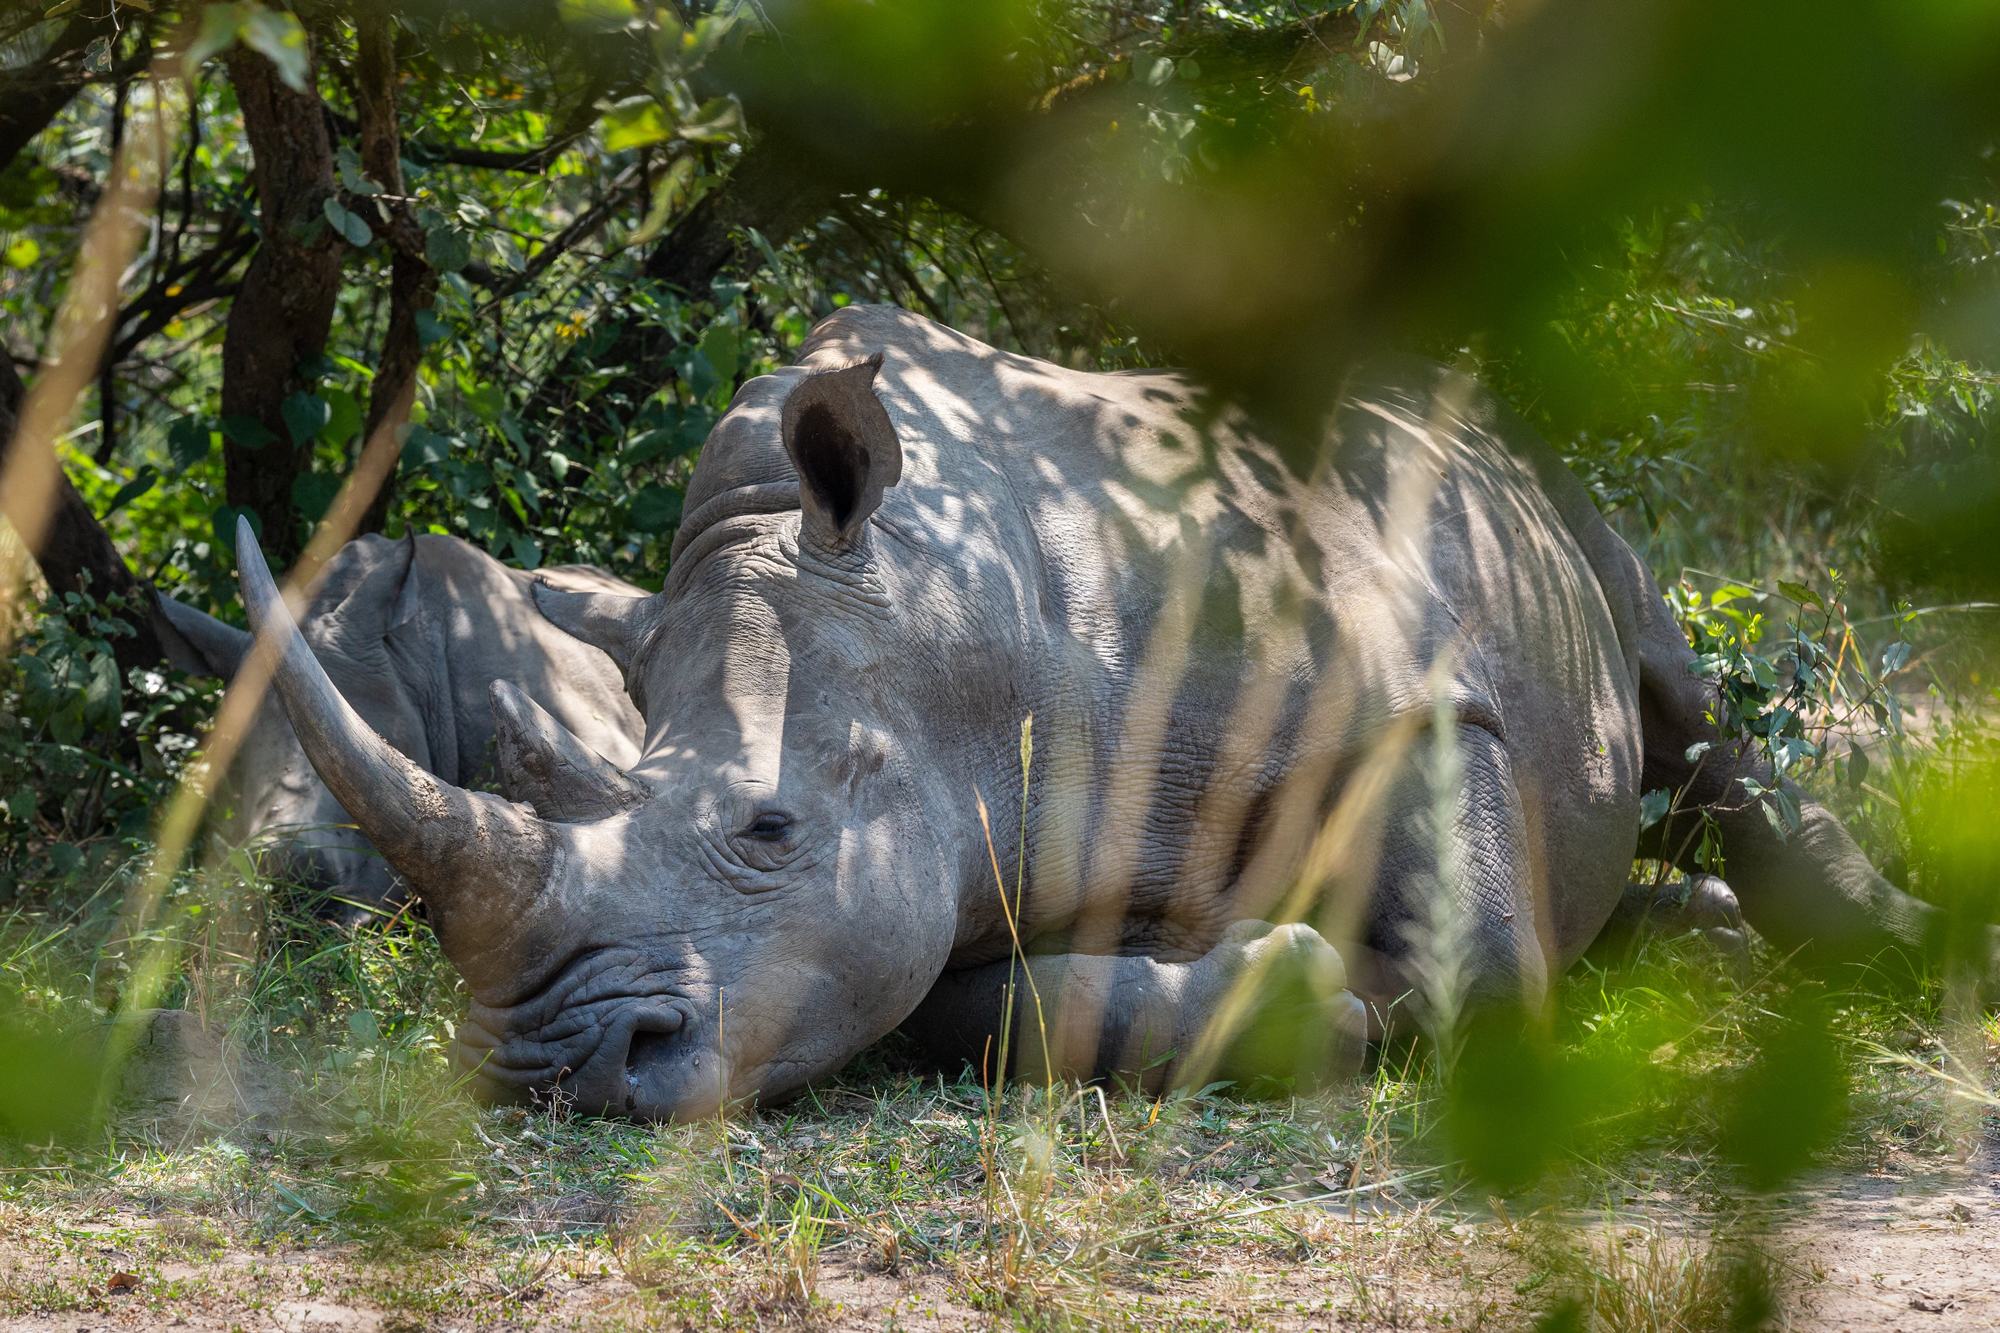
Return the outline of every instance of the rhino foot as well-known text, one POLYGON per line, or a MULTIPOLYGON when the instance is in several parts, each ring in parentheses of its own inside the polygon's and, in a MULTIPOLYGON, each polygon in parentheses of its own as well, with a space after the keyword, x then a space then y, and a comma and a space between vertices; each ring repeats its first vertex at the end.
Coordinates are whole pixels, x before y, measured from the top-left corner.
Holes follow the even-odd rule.
POLYGON ((1636 883, 1628 885, 1614 915, 1590 953, 1599 960, 1631 950, 1643 934, 1698 934, 1721 955, 1739 977, 1747 971, 1750 959, 1749 941, 1737 896, 1721 878, 1705 874, 1695 874, 1661 885, 1636 883))
POLYGON ((1183 1073, 1250 1084, 1262 1079, 1293 1078, 1308 1086, 1348 1077, 1360 1068, 1367 1053, 1369 1024, 1366 1005, 1346 987, 1346 967, 1338 951, 1311 927, 1300 922, 1277 925, 1255 920, 1234 923, 1211 952, 1194 965, 1202 975, 1195 992, 1208 992, 1199 1007, 1207 1009, 1202 1031, 1192 1042, 1193 1059, 1183 1073))

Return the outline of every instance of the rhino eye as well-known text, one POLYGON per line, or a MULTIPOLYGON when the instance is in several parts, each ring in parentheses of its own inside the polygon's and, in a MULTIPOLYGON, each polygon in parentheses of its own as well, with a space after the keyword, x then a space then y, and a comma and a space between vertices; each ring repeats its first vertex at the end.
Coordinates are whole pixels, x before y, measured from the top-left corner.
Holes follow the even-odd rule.
POLYGON ((739 835, 744 838, 762 842, 776 842, 781 840, 789 830, 792 822, 787 815, 777 812, 767 812, 757 816, 739 835))

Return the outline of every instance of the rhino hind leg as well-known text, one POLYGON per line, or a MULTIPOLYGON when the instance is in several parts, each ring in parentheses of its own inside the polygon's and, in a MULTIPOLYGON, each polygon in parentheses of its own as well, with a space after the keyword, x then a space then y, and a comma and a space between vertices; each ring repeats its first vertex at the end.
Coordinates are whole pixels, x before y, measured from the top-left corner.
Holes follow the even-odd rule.
POLYGON ((1679 813, 1645 831, 1638 851, 1694 873, 1703 817, 1719 828, 1728 882, 1741 901, 1742 914, 1758 934, 1808 968, 1861 968, 1863 977, 1899 985, 1921 966, 1953 954, 1991 989, 2000 972, 2000 932, 1979 919, 1954 921, 1948 913, 1901 890, 1878 872, 1831 812, 1787 779, 1784 785, 1800 810, 1800 827, 1780 833, 1742 779, 1773 785, 1773 775, 1752 750, 1720 734, 1710 720, 1709 686, 1689 671, 1694 658, 1647 571, 1632 557, 1639 622, 1645 789, 1678 792, 1679 813), (1700 744, 1696 760, 1686 757, 1700 744))
POLYGON ((1629 956, 1645 937, 1692 933, 1698 935, 1741 976, 1749 963, 1749 944, 1739 902, 1733 890, 1717 876, 1695 873, 1666 883, 1636 882, 1628 884, 1613 915, 1585 956, 1599 965, 1629 956))

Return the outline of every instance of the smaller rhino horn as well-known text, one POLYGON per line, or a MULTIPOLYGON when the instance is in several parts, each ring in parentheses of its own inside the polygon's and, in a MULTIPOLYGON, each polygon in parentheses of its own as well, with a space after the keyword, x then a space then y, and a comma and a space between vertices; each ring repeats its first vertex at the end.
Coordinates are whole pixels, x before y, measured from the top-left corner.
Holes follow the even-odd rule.
POLYGON ((647 790, 575 736, 518 687, 505 680, 495 680, 488 689, 495 725, 496 766, 501 787, 509 799, 530 804, 541 817, 562 822, 588 822, 635 808, 647 799, 647 790))

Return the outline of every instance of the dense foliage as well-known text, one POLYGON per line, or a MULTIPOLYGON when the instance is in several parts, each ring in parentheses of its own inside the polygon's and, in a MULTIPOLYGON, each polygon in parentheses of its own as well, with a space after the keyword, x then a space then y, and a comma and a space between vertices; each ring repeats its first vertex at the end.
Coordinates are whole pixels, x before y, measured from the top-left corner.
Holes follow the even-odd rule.
MULTIPOLYGON (((320 1036, 308 988, 283 985, 285 928, 219 939, 207 868, 150 867, 151 836, 201 737, 216 693, 150 659, 144 584, 233 616, 235 517, 247 514, 276 556, 297 559, 374 442, 392 466, 350 517, 362 530, 455 533, 519 566, 583 560, 657 587, 700 443, 741 384, 787 359, 816 320, 848 302, 900 302, 998 345, 1089 368, 1184 364, 1302 450, 1354 359, 1398 348, 1469 366, 1550 439, 1659 574, 1715 688, 1719 717, 1856 821, 1869 853, 1929 896, 1985 900, 1994 881, 1991 613, 2000 575, 2000 24, 1980 5, 1867 3, 1835 20, 1804 2, 1497 5, 1368 0, 1325 10, 1274 0, 511 0, 503 4, 32 0, 0 13, 0 435, 55 451, 82 504, 64 510, 33 595, 0 604, 0 903, 112 941, 102 965, 41 941, 0 956, 0 991, 100 1012, 143 938, 217 958, 282 1042, 320 1036), (90 303, 93 227, 131 228, 112 309, 90 303), (26 441, 31 395, 74 380, 55 439, 26 441), (114 921, 118 891, 166 881, 176 913, 114 921), (82 367, 57 355, 87 325, 104 344, 82 367), (114 567, 76 565, 102 527, 114 567), (91 977, 61 997, 67 964, 91 977)), ((1652 1023, 1565 1011, 1562 1049, 1491 1047, 1452 1094, 1488 1112, 1533 1067, 1549 1078, 1508 1120, 1547 1121, 1537 1152, 1638 1085, 1595 1080, 1603 1048, 1700 1084, 1652 1023)), ((1835 1135, 1831 1119, 1780 1152, 1758 1136, 1760 1107, 1843 1076, 1824 1031, 1804 1010, 1683 1129, 1765 1187, 1835 1135)), ((336 1047, 433 1069, 443 981, 434 950, 402 984, 371 954, 334 986, 360 1023, 336 1047)), ((1549 1159, 1485 1161, 1476 1134, 1450 1149, 1502 1189, 1526 1188, 1549 1159)), ((191 964, 159 993, 189 1004, 214 977, 191 964)), ((1782 791, 1753 791, 1781 827, 1798 819, 1782 791)))

